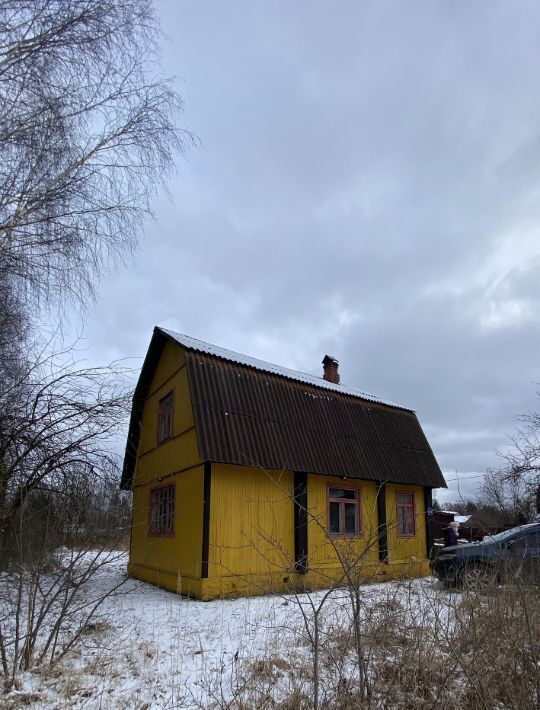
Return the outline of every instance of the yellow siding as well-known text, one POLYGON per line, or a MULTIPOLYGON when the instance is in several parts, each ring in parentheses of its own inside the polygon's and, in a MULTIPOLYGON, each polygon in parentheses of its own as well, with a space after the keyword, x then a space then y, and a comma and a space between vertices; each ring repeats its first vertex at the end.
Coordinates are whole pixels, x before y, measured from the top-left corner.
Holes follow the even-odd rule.
POLYGON ((352 567, 353 575, 365 580, 378 579, 388 579, 401 574, 424 574, 429 572, 425 552, 425 531, 423 513, 423 488, 416 486, 399 486, 399 490, 415 492, 417 504, 417 521, 416 536, 405 540, 398 538, 396 530, 395 487, 387 486, 387 517, 389 522, 388 541, 390 564, 379 563, 377 500, 377 487, 374 481, 359 481, 312 475, 308 478, 308 503, 311 519, 308 533, 309 571, 305 581, 312 587, 324 586, 343 578, 344 564, 352 567), (328 533, 328 507, 327 489, 330 484, 334 486, 356 487, 360 490, 361 511, 361 534, 355 537, 333 536, 328 533), (395 502, 392 510, 390 499, 395 502))
POLYGON ((397 538, 391 500, 395 501, 395 487, 387 486, 387 513, 390 524, 389 537, 390 564, 379 563, 377 504, 377 487, 373 481, 355 481, 316 475, 308 475, 308 503, 309 513, 308 542, 309 572, 300 576, 294 568, 294 512, 292 496, 293 474, 289 472, 265 472, 258 469, 212 464, 209 576, 201 582, 200 598, 210 599, 222 596, 247 595, 279 590, 287 591, 294 587, 322 588, 344 580, 343 563, 353 564, 354 575, 365 581, 390 579, 402 575, 427 574, 428 568, 425 552, 425 535, 422 487, 399 486, 397 489, 415 491, 417 508, 416 536, 403 541, 397 538), (329 536, 328 529, 327 488, 329 484, 337 486, 357 487, 360 491, 362 531, 358 537, 329 536))
POLYGON ((183 351, 178 345, 168 342, 156 369, 143 410, 139 453, 136 470, 135 485, 154 481, 158 478, 201 464, 198 450, 193 420, 191 401, 183 351), (159 402, 169 391, 173 391, 173 439, 156 446, 158 408, 159 402))
POLYGON ((132 538, 131 542, 130 571, 139 576, 135 568, 143 568, 149 573, 153 570, 156 584, 176 591, 180 581, 200 577, 202 546, 202 527, 203 467, 200 466, 169 478, 163 483, 175 483, 175 513, 174 534, 170 537, 160 537, 148 535, 149 495, 153 485, 142 485, 134 488, 132 538))
POLYGON ((240 586, 244 577, 259 576, 262 585, 269 575, 284 576, 294 565, 294 543, 292 487, 292 474, 288 472, 264 472, 257 468, 237 467, 221 464, 212 464, 210 525, 209 578, 237 577, 240 586))
MULTIPOLYGON (((193 418, 186 370, 184 353, 178 345, 168 342, 165 346, 164 350, 153 377, 143 411, 140 439, 140 456, 156 448, 157 420, 158 406, 160 399, 173 390, 174 407, 173 426, 173 436, 177 437, 193 427, 193 418)), ((163 450, 168 444, 158 447, 163 450)))
POLYGON ((178 345, 168 342, 156 369, 143 412, 140 442, 140 451, 137 463, 133 489, 133 520, 129 572, 135 576, 163 587, 195 594, 197 585, 192 581, 200 576, 202 549, 203 491, 203 471, 197 447, 183 351, 178 345), (175 483, 175 528, 173 537, 148 536, 149 495, 154 486, 175 483), (156 447, 158 403, 160 399, 172 390, 174 394, 173 427, 173 439, 156 447))
POLYGON ((139 456, 136 469, 135 486, 144 483, 152 483, 166 475, 168 475, 188 469, 201 463, 198 452, 195 430, 192 428, 163 444, 139 456))
POLYGON ((378 562, 377 487, 373 481, 355 481, 350 479, 344 480, 334 477, 311 475, 308 478, 308 507, 311 515, 308 530, 309 568, 322 574, 326 572, 332 580, 341 570, 339 559, 353 561, 363 564, 378 562), (359 489, 361 530, 360 536, 331 536, 328 531, 328 485, 338 487, 342 486, 359 489))
POLYGON ((402 574, 427 572, 423 489, 418 486, 387 485, 386 501, 389 559, 388 565, 379 563, 377 531, 377 489, 374 482, 308 475, 308 574, 299 576, 294 567, 294 527, 293 474, 289 471, 264 471, 254 468, 213 463, 211 467, 211 488, 208 579, 201 579, 203 528, 204 467, 199 457, 183 349, 168 341, 156 369, 143 412, 139 451, 133 489, 133 522, 129 570, 132 575, 166 588, 206 599, 229 595, 254 594, 275 590, 290 590, 291 586, 324 587, 343 578, 343 562, 358 561, 362 578, 390 578, 402 574), (360 494, 361 535, 353 537, 328 535, 328 484, 358 487, 360 494), (149 495, 153 486, 175 484, 175 525, 172 537, 148 536, 149 495), (404 538, 397 535, 396 491, 415 492, 416 528, 414 537, 404 538), (156 446, 158 403, 171 390, 174 403, 172 440, 156 446))
POLYGON ((395 578, 404 575, 428 574, 429 569, 426 553, 423 489, 418 486, 403 486, 387 485, 386 498, 389 560, 387 564, 379 562, 377 501, 377 487, 375 482, 310 475, 308 479, 308 504, 311 519, 308 534, 309 570, 304 582, 310 587, 326 586, 344 578, 344 564, 353 568, 352 576, 367 581, 395 578), (328 533, 327 487, 330 483, 334 486, 356 487, 360 490, 361 510, 361 533, 358 537, 332 536, 328 533), (412 538, 398 538, 396 526, 396 490, 414 492, 416 505, 416 535, 412 538))
POLYGON ((181 346, 171 341, 167 341, 160 357, 159 363, 155 370, 149 392, 150 395, 158 388, 165 387, 178 370, 185 365, 185 355, 181 346))
POLYGON ((387 532, 388 540, 389 560, 390 564, 396 562, 424 560, 427 558, 426 547, 425 508, 423 489, 419 486, 407 485, 387 484, 386 497, 387 532), (399 537, 397 526, 397 500, 396 496, 397 492, 414 493, 415 507, 415 537, 399 537))

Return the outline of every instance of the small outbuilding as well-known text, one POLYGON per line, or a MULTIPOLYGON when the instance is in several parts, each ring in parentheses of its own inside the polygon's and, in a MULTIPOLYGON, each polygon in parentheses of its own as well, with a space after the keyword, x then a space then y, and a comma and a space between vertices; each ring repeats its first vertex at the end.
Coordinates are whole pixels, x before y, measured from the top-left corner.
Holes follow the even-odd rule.
POLYGON ((339 383, 338 361, 327 354, 322 378, 298 372, 242 355, 162 328, 155 328, 134 395, 121 487, 133 490, 133 514, 129 567, 131 576, 204 600, 229 595, 260 593, 297 586, 323 587, 343 579, 344 566, 353 562, 367 580, 428 573, 428 553, 431 546, 431 516, 432 488, 447 486, 414 411, 339 383))

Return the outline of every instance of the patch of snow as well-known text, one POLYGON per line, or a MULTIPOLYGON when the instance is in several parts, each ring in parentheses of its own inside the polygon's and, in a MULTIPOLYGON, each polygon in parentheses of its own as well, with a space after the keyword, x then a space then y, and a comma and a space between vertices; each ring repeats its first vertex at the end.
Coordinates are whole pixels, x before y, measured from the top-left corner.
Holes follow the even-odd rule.
MULTIPOLYGON (((303 665, 309 669, 310 651, 300 606, 309 613, 327 592, 323 590, 307 595, 278 595, 203 602, 189 599, 133 579, 127 579, 120 592, 105 600, 96 625, 97 633, 85 635, 84 644, 53 669, 21 673, 19 686, 6 697, 7 707, 19 707, 25 696, 36 708, 144 708, 148 710, 166 707, 185 708, 211 708, 218 698, 229 698, 240 673, 255 663, 272 673, 286 675, 280 664, 293 676, 303 665)), ((376 610, 390 602, 413 620, 430 614, 435 600, 441 594, 441 585, 432 577, 401 582, 388 582, 366 585, 361 590, 366 609, 376 610)), ((105 593, 126 578, 127 555, 120 555, 91 578, 92 597, 105 593)), ((348 595, 345 589, 332 591, 324 605, 326 623, 339 623, 350 610, 348 595)), ((438 609, 439 621, 445 614, 438 609)))
POLYGON ((411 411, 410 409, 394 402, 356 388, 334 383, 317 376, 297 371, 267 362, 220 347, 192 337, 159 327, 159 330, 187 349, 215 356, 225 360, 290 379, 363 399, 411 411))

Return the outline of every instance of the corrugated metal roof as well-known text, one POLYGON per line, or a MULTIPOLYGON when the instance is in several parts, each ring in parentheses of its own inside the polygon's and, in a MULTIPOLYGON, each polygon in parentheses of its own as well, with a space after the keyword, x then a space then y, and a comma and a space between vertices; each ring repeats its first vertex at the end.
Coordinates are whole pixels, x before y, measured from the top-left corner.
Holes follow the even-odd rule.
POLYGON ((199 453, 203 460, 273 469, 281 469, 362 479, 410 483, 433 487, 445 486, 444 478, 414 412, 370 401, 335 390, 324 391, 320 387, 257 369, 210 354, 198 351, 186 351, 186 360, 199 453))
POLYGON ((246 366, 292 380, 316 386, 324 389, 331 390, 352 396, 405 409, 409 409, 389 400, 384 399, 359 389, 330 382, 320 377, 290 369, 245 355, 181 334, 162 328, 158 328, 184 347, 197 352, 204 353, 232 362, 246 366))
POLYGON ((156 367, 166 341, 172 339, 184 348, 199 452, 202 460, 275 469, 282 469, 363 479, 417 484, 432 487, 447 487, 443 476, 414 412, 356 389, 334 384, 317 377, 274 365, 156 327, 135 392, 121 486, 128 489, 134 475, 144 403, 156 367))

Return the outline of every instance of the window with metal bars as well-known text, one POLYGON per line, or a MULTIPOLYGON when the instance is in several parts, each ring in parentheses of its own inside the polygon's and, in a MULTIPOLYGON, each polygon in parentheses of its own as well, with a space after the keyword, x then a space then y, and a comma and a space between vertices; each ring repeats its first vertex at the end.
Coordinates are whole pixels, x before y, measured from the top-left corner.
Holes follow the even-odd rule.
POLYGON ((175 491, 175 486, 172 484, 150 490, 149 524, 147 534, 155 536, 172 536, 174 533, 175 491))

